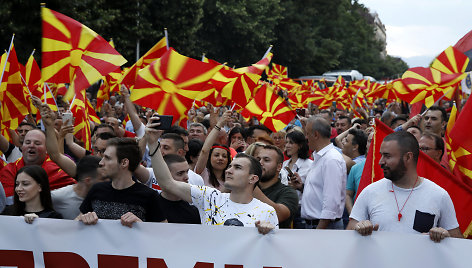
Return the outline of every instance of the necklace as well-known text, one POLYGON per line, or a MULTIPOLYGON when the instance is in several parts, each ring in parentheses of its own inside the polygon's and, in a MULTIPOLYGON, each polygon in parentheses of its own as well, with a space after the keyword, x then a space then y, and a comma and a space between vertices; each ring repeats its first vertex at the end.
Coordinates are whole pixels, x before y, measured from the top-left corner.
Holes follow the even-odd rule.
POLYGON ((391 192, 393 192, 395 199, 398 211, 398 221, 400 221, 402 217, 402 213, 401 213, 410 197, 418 180, 419 176, 418 175, 413 186, 408 196, 401 209, 399 207, 395 192, 393 186, 393 181, 392 184, 392 188, 391 192))

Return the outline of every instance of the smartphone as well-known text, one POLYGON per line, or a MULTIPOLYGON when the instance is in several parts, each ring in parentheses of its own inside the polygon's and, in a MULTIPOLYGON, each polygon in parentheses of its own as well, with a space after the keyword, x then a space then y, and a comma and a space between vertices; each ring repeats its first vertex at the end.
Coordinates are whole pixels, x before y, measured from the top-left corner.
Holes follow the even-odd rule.
POLYGON ((152 123, 160 123, 160 125, 155 127, 154 128, 154 129, 161 130, 166 130, 171 128, 173 120, 173 116, 171 115, 157 115, 159 118, 160 119, 155 122, 152 123))
POLYGON ((288 175, 288 180, 290 180, 290 178, 294 175, 290 168, 287 166, 285 168, 288 173, 289 177, 288 175))
POLYGON ((306 110, 303 108, 298 108, 297 107, 296 112, 299 116, 305 117, 306 113, 305 114, 306 110))
POLYGON ((72 112, 68 111, 67 111, 62 114, 62 118, 63 124, 66 124, 66 121, 68 121, 68 124, 66 125, 73 125, 74 123, 74 118, 72 112))

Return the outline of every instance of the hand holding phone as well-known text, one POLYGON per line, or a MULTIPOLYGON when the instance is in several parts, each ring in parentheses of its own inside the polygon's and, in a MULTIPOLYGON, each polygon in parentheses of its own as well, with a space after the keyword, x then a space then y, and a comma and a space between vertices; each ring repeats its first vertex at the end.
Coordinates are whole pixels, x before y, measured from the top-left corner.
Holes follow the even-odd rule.
POLYGON ((172 115, 153 115, 159 118, 158 120, 152 119, 152 123, 160 123, 160 125, 153 127, 154 129, 159 130, 165 130, 170 129, 172 125, 173 117, 172 115))
POLYGON ((68 111, 67 111, 62 114, 62 118, 63 124, 66 124, 67 121, 67 125, 72 125, 74 124, 74 120, 72 112, 68 111))
POLYGON ((288 173, 288 179, 289 181, 294 174, 288 166, 285 167, 285 168, 288 173))

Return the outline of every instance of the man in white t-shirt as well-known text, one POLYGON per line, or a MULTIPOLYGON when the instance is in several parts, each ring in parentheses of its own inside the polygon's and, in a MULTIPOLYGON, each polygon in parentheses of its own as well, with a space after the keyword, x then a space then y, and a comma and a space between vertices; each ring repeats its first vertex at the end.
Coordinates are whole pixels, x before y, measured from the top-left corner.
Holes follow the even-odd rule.
POLYGON ((405 131, 398 131, 387 136, 382 143, 380 148, 381 158, 379 162, 384 172, 384 178, 368 186, 361 192, 352 209, 347 229, 355 230, 362 235, 370 235, 373 230, 379 230, 409 233, 429 233, 431 240, 438 242, 447 237, 462 237, 456 217, 453 204, 447 192, 436 184, 425 178, 419 177, 416 170, 419 153, 419 147, 416 138, 411 134, 405 131))
POLYGON ((274 208, 258 200, 253 197, 253 191, 254 187, 262 173, 262 169, 260 163, 253 157, 243 154, 238 154, 230 165, 226 171, 225 187, 231 190, 231 193, 222 193, 216 189, 209 187, 191 185, 173 180, 168 168, 164 161, 160 151, 158 139, 162 132, 151 128, 156 126, 160 123, 149 123, 146 132, 147 143, 151 153, 152 166, 158 182, 162 189, 190 203, 199 209, 202 224, 209 225, 232 225, 250 227, 257 227, 260 233, 266 234, 278 226, 278 221, 276 212, 274 208))

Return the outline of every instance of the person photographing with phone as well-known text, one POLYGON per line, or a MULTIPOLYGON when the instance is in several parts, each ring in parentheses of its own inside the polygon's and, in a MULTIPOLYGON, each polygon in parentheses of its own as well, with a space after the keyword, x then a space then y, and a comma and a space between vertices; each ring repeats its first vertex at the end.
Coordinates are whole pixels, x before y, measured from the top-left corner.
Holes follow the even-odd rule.
POLYGON ((266 234, 278 226, 277 216, 274 208, 260 201, 253 197, 253 190, 262 173, 262 169, 260 163, 254 158, 243 153, 238 154, 233 161, 225 171, 226 175, 226 179, 224 182, 224 187, 231 190, 231 193, 223 193, 217 189, 206 186, 197 186, 174 180, 162 156, 159 140, 163 130, 157 130, 153 128, 159 125, 159 117, 153 117, 147 125, 145 138, 149 147, 153 170, 157 180, 163 191, 170 193, 194 205, 199 211, 202 224, 209 225, 228 225, 250 227, 256 227, 260 233, 266 234))

